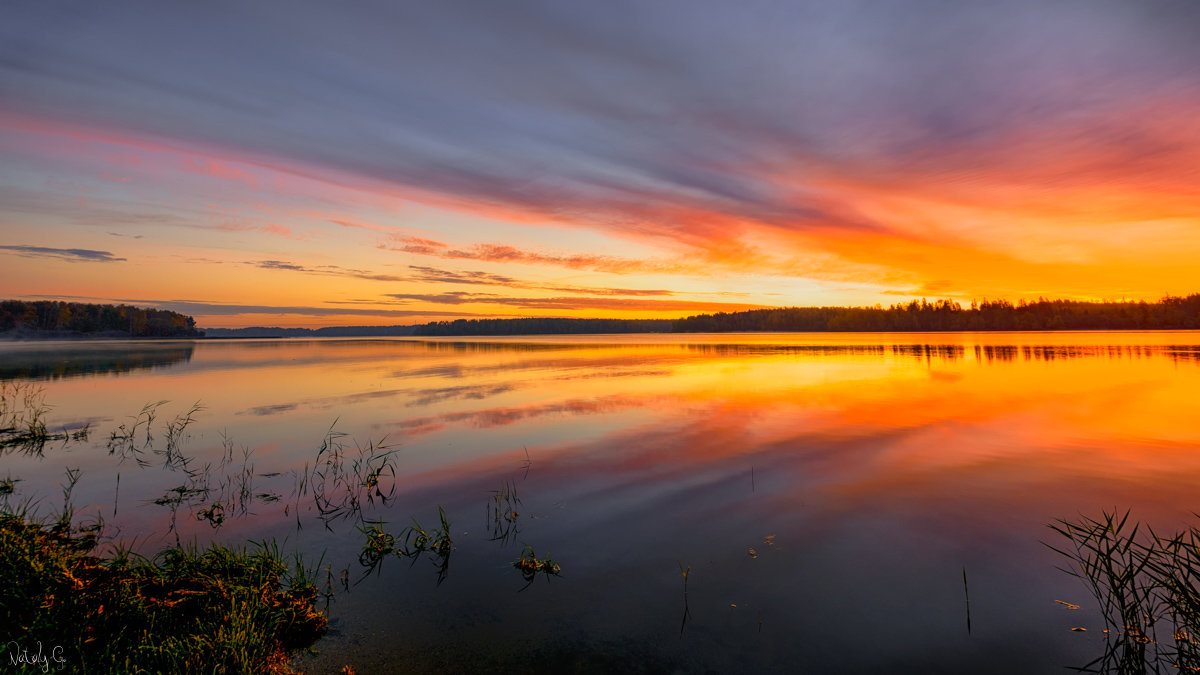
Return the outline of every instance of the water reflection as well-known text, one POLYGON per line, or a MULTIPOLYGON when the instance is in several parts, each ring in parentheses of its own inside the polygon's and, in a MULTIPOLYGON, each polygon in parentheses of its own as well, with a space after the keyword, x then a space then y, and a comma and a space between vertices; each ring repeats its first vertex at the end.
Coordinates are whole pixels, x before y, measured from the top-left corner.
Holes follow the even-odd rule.
POLYGON ((138 370, 162 368, 190 361, 195 345, 190 342, 154 342, 131 343, 123 341, 110 343, 18 343, 0 344, 0 380, 53 380, 95 375, 131 373, 138 370))
POLYGON ((1103 617, 1079 596, 1087 591, 1053 569, 1060 561, 1043 544, 1046 522, 1121 504, 1166 532, 1191 514, 1200 466, 1200 430, 1195 423, 1198 339, 1191 334, 919 335, 588 337, 570 345, 540 339, 486 341, 360 340, 204 341, 177 367, 118 377, 66 377, 44 383, 55 416, 107 418, 90 441, 38 458, 5 457, 18 499, 57 493, 65 465, 82 469, 74 500, 117 515, 124 534, 161 542, 164 520, 175 514, 174 538, 288 537, 299 550, 325 556, 333 574, 396 556, 410 528, 453 541, 428 565, 380 564, 334 606, 343 636, 329 639, 309 669, 334 672, 353 658, 364 672, 403 659, 413 670, 512 669, 538 666, 537 655, 590 654, 603 663, 665 663, 677 671, 1055 672, 1093 659, 1103 648, 1103 617), (151 450, 147 469, 107 453, 103 443, 120 424, 135 425, 143 405, 163 399, 150 447, 164 448, 167 426, 199 399, 206 407, 179 439, 171 469, 151 450), (549 559, 563 574, 518 593, 526 573, 549 559), (965 569, 969 571, 970 634, 964 629, 965 569))

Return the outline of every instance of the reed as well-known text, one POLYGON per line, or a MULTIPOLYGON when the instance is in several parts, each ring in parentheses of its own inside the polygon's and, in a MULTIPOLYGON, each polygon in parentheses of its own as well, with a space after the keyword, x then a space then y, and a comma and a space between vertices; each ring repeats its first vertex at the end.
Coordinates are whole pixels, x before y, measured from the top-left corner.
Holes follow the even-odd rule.
POLYGON ((0 453, 17 452, 40 457, 49 443, 59 441, 66 444, 72 441, 87 441, 89 432, 88 426, 70 430, 50 431, 45 419, 51 408, 45 403, 43 390, 27 384, 0 382, 0 453))
POLYGON ((490 492, 490 497, 486 504, 487 519, 486 523, 490 536, 490 541, 498 541, 502 544, 506 544, 514 540, 520 529, 518 521, 522 504, 513 481, 507 480, 502 483, 501 488, 490 492))
POLYGON ((1097 601, 1110 637, 1105 653, 1085 668, 1102 667, 1101 672, 1127 672, 1131 669, 1157 668, 1165 664, 1186 671, 1200 669, 1200 532, 1196 526, 1170 536, 1160 536, 1147 526, 1130 521, 1130 512, 1122 514, 1104 512, 1099 519, 1083 517, 1075 521, 1058 520, 1049 527, 1068 541, 1070 545, 1059 547, 1046 544, 1071 562, 1062 570, 1082 580, 1097 601))

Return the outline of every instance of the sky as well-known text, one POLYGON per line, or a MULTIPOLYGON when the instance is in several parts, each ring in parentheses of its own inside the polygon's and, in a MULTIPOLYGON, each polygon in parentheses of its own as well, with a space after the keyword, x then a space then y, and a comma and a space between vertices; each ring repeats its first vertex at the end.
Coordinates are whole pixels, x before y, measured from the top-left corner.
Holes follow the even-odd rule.
POLYGON ((0 25, 0 297, 138 304, 182 311, 205 327, 411 324, 459 318, 537 316, 664 318, 774 306, 890 304, 914 299, 1156 299, 1200 290, 1200 4, 1192 0, 1097 0, 838 2, 563 1, 313 2, 263 0, 255 3, 11 2, 0 25))

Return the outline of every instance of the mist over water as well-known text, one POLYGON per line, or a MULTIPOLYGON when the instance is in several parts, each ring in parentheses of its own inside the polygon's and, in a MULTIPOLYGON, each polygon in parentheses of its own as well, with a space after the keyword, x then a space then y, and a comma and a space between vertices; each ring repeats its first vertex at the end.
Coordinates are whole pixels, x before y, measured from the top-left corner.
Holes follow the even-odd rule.
POLYGON ((330 605, 334 630, 300 666, 319 673, 351 663, 368 673, 399 663, 419 670, 508 669, 525 666, 584 670, 713 671, 1057 672, 1092 661, 1103 649, 1102 624, 1081 582, 1054 569, 1063 561, 1045 546, 1052 520, 1120 508, 1166 532, 1193 524, 1200 467, 1200 427, 1194 422, 1200 379, 1200 334, 1189 332, 1060 333, 644 335, 507 338, 258 340, 98 344, 0 344, 0 381, 43 388, 50 430, 89 428, 89 440, 47 445, 40 456, 7 450, 0 475, 20 479, 9 498, 58 506, 67 468, 82 471, 71 497, 79 517, 100 513, 122 539, 149 553, 180 538, 231 543, 272 536, 357 583, 330 605), (347 462, 387 451, 389 497, 361 503, 362 520, 322 518, 311 489, 297 492, 297 477, 311 475, 332 429, 347 462), (361 522, 378 522, 392 531, 438 523, 438 506, 445 510, 454 547, 443 581, 429 559, 389 560, 363 578, 361 522), (202 407, 175 441, 191 473, 207 472, 208 500, 162 502, 191 475, 153 453, 165 447, 167 428, 199 402, 202 407), (511 564, 527 545, 562 565, 561 575, 527 585, 511 564), (144 409, 154 410, 142 467, 133 453, 110 452, 114 432, 135 427, 144 409), (198 515, 235 484, 250 496, 217 527, 198 515), (492 517, 498 494, 509 495, 503 520, 492 517), (964 570, 969 581, 969 633, 964 570))

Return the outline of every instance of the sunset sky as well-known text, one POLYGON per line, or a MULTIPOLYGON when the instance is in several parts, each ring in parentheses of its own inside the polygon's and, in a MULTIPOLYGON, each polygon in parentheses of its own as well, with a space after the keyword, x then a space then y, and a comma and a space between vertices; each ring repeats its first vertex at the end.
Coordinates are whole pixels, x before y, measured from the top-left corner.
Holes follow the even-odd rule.
POLYGON ((542 316, 664 318, 768 306, 888 304, 913 298, 1002 298, 1151 299, 1200 291, 1200 5, 1192 0, 811 2, 289 2, 9 2, 0 21, 0 297, 127 303, 184 311, 203 327, 409 324, 464 317, 542 316))

